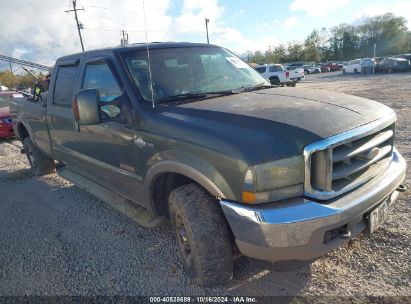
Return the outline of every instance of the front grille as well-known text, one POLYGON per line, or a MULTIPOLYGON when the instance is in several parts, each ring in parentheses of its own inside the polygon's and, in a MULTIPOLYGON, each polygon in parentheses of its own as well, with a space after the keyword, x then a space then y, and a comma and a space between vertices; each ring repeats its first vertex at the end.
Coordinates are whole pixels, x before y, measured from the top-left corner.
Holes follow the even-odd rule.
POLYGON ((305 195, 319 199, 327 199, 335 197, 355 188, 368 181, 386 169, 390 163, 394 146, 395 114, 359 128, 348 131, 315 143, 308 146, 304 149, 305 163, 305 195))

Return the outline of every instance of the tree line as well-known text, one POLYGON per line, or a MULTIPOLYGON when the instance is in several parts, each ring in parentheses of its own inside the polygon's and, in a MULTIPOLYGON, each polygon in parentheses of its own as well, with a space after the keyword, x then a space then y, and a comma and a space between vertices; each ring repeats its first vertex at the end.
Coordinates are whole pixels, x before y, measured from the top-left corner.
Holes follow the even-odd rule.
MULTIPOLYGON (((3 70, 5 71, 0 71, 0 84, 9 88, 15 88, 20 89, 29 88, 33 88, 37 80, 31 75, 27 74, 15 74, 13 73, 9 70, 3 70)), ((44 75, 41 73, 35 73, 34 71, 30 71, 34 74, 41 79, 44 75)))
POLYGON ((277 62, 281 63, 288 62, 306 61, 310 62, 345 61, 358 58, 373 57, 375 43, 376 47, 376 56, 379 57, 411 52, 411 33, 406 25, 407 21, 404 17, 398 16, 391 13, 367 18, 357 25, 341 24, 328 29, 324 28, 320 30, 316 29, 309 34, 304 41, 293 41, 273 47, 269 47, 265 52, 260 51, 243 53, 242 58, 249 62, 264 63, 277 62))

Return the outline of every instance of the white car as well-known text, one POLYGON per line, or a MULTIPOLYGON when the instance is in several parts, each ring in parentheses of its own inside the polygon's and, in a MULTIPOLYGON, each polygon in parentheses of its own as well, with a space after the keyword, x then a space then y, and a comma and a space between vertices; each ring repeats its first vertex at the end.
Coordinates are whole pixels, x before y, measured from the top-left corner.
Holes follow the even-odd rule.
POLYGON ((284 85, 291 86, 295 87, 296 83, 296 80, 291 79, 290 76, 290 71, 286 71, 281 64, 266 64, 262 65, 256 65, 255 70, 259 72, 263 77, 270 81, 271 84, 276 85, 284 85))
POLYGON ((345 73, 365 73, 369 72, 373 69, 372 68, 376 66, 376 61, 372 58, 364 58, 360 59, 350 60, 346 66, 345 64, 342 71, 345 75, 345 73))
POLYGON ((304 68, 301 66, 289 66, 286 70, 290 71, 290 79, 297 82, 305 78, 304 68))

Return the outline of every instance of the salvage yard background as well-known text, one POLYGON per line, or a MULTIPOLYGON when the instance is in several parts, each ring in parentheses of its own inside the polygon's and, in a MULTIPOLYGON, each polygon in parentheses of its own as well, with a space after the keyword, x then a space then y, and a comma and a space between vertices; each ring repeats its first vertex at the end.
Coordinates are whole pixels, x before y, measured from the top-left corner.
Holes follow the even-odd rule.
MULTIPOLYGON (((142 228, 115 210, 54 174, 43 177, 31 177, 26 157, 20 154, 21 144, 16 139, 0 140, 0 295, 174 295, 299 295, 411 295, 410 279, 411 269, 410 257, 411 229, 411 192, 400 195, 398 202, 389 213, 389 218, 374 235, 363 235, 341 248, 309 264, 293 265, 273 264, 242 258, 236 261, 234 279, 227 285, 219 288, 203 289, 189 282, 178 259, 173 236, 167 225, 152 231, 142 228)), ((410 188, 411 130, 411 73, 369 76, 357 75, 343 75, 339 72, 307 76, 298 86, 321 90, 337 91, 372 99, 394 108, 398 116, 396 145, 408 162, 406 185, 410 188)))

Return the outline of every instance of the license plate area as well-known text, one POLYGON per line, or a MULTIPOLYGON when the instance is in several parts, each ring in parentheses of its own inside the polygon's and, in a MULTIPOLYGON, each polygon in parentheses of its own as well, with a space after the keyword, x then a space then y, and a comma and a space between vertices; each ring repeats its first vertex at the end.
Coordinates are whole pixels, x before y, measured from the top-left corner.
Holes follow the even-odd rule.
POLYGON ((378 206, 368 214, 367 219, 368 217, 368 231, 369 233, 373 233, 380 227, 382 223, 386 220, 388 211, 388 200, 386 200, 378 206))

